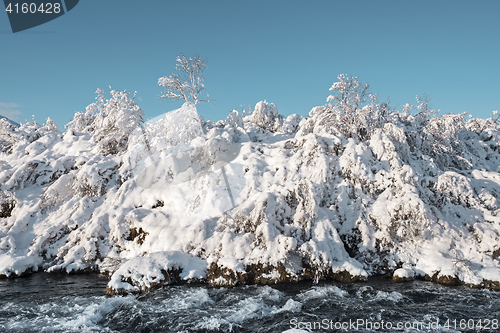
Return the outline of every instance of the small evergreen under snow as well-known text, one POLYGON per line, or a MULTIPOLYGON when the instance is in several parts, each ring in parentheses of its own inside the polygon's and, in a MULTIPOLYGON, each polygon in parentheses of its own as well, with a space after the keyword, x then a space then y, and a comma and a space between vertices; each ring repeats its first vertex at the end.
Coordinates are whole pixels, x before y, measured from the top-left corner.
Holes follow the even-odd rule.
POLYGON ((203 280, 215 285, 234 285, 238 283, 270 283, 313 279, 362 280, 371 275, 396 272, 395 278, 409 279, 420 276, 444 283, 461 283, 498 288, 500 279, 500 152, 500 127, 495 113, 490 119, 464 119, 463 115, 436 116, 423 98, 415 106, 407 105, 398 112, 381 103, 357 79, 340 75, 325 106, 313 108, 308 117, 280 115, 274 104, 259 102, 251 114, 230 113, 227 119, 214 123, 201 120, 192 104, 185 103, 182 108, 159 119, 143 123, 143 113, 129 93, 112 91, 110 100, 99 90, 97 101, 75 116, 63 132, 49 118, 44 126, 32 121, 18 127, 0 118, 0 276, 15 276, 42 270, 53 272, 99 271, 111 275, 109 290, 114 292, 146 290, 157 284, 193 279, 203 280))

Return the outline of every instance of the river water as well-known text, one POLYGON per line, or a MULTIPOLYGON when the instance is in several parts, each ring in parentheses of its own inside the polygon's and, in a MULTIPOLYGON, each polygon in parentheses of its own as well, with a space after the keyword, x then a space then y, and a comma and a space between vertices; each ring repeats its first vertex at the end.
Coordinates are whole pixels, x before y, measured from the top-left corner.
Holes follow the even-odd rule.
POLYGON ((499 332, 498 323, 500 316, 500 293, 494 291, 473 289, 466 287, 447 287, 424 281, 397 284, 380 276, 364 283, 346 284, 330 282, 315 284, 308 282, 294 284, 265 286, 245 286, 233 288, 217 288, 204 285, 183 285, 164 287, 142 295, 116 296, 106 296, 103 292, 107 283, 107 279, 97 275, 54 275, 41 273, 23 278, 0 280, 0 332, 288 332, 499 332))

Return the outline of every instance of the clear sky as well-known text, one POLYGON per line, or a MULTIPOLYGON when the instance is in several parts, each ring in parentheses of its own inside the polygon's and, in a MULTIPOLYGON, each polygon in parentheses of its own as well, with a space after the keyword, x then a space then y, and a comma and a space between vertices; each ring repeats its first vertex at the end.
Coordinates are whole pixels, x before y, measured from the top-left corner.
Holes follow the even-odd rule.
POLYGON ((254 105, 262 99, 276 104, 280 113, 307 115, 312 107, 325 104, 331 86, 338 74, 344 73, 358 77, 371 85, 371 90, 383 99, 390 97, 392 106, 415 102, 415 95, 427 94, 431 99, 431 106, 443 113, 467 112, 477 117, 486 117, 500 108, 500 1, 290 1, 248 1, 82 0, 72 11, 48 23, 16 34, 12 33, 6 12, 0 13, 0 113, 17 121, 31 120, 32 115, 42 124, 49 115, 61 128, 72 118, 75 111, 84 111, 86 106, 94 101, 96 88, 137 91, 138 102, 148 119, 178 107, 183 103, 162 101, 158 97, 161 91, 157 79, 174 71, 176 56, 184 52, 188 57, 197 54, 209 61, 204 82, 213 102, 199 105, 198 110, 206 119, 217 120, 225 118, 230 110, 254 105))

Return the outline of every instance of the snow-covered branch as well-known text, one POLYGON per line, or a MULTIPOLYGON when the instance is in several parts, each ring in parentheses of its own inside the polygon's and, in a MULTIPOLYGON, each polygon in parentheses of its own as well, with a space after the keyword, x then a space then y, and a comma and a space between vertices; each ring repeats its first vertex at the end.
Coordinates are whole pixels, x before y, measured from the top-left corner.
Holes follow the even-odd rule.
POLYGON ((208 95, 205 90, 203 73, 207 66, 206 61, 202 59, 197 55, 192 58, 188 58, 182 53, 176 60, 177 64, 176 69, 180 74, 173 73, 169 76, 159 78, 158 84, 166 89, 160 97, 170 100, 177 100, 182 99, 195 105, 200 102, 209 102, 208 95), (201 98, 202 93, 206 93, 206 98, 201 98))

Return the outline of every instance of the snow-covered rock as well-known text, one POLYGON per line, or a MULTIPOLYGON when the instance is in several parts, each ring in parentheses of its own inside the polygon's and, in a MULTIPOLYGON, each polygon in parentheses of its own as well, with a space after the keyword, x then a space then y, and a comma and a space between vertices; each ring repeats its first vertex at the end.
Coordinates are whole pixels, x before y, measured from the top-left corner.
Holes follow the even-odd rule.
POLYGON ((395 271, 394 272, 393 276, 393 280, 397 282, 404 282, 413 280, 415 276, 415 272, 411 269, 407 268, 400 268, 395 271))
POLYGON ((182 280, 197 279, 205 278, 207 267, 206 261, 202 259, 183 252, 173 251, 175 252, 157 252, 134 258, 121 265, 119 269, 112 275, 108 285, 108 289, 110 293, 121 292, 132 292, 145 291, 155 286, 162 284, 169 284, 177 282, 177 278, 182 280))

